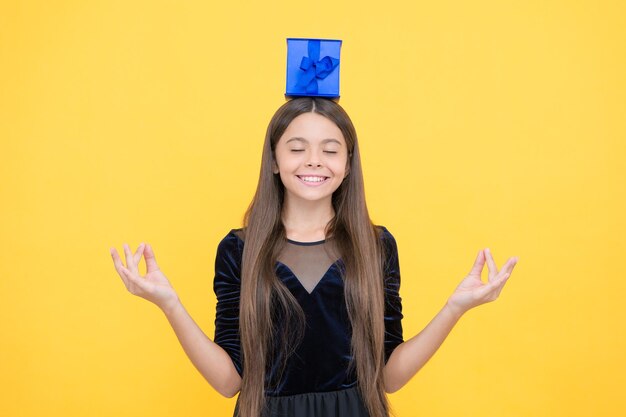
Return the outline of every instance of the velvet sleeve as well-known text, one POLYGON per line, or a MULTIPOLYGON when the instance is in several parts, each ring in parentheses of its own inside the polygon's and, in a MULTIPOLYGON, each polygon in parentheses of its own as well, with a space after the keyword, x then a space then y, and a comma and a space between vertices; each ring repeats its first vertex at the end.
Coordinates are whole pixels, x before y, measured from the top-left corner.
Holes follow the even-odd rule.
POLYGON ((402 320, 403 316, 402 311, 402 300, 399 293, 400 285, 400 273, 398 252, 395 239, 391 233, 384 227, 382 227, 382 238, 385 258, 383 263, 384 279, 385 301, 385 340, 384 344, 385 350, 385 363, 387 362, 394 349, 404 341, 403 337, 402 320))
POLYGON ((241 272, 242 242, 232 231, 219 243, 217 250, 215 264, 214 291, 217 298, 215 322, 215 333, 214 342, 224 349, 230 356, 236 369, 241 376, 243 371, 239 330, 240 277, 241 272))

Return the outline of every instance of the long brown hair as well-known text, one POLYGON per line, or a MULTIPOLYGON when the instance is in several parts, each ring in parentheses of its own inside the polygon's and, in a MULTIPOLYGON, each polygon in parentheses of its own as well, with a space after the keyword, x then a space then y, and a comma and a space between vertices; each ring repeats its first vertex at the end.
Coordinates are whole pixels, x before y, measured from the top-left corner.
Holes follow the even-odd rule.
POLYGON ((334 122, 340 129, 346 141, 349 155, 349 174, 331 197, 335 215, 326 227, 325 236, 334 236, 345 267, 343 272, 345 299, 352 328, 351 350, 357 377, 357 385, 371 417, 386 417, 390 413, 383 381, 384 355, 384 293, 382 272, 383 264, 383 250, 377 229, 370 219, 366 204, 360 156, 355 129, 348 115, 340 105, 330 99, 303 97, 289 100, 279 108, 272 118, 267 129, 263 150, 259 181, 255 195, 244 216, 245 240, 242 263, 240 306, 240 332, 243 355, 243 377, 238 406, 240 417, 261 417, 265 404, 265 389, 268 360, 276 349, 287 349, 282 354, 283 359, 289 354, 303 334, 304 314, 295 298, 276 276, 274 266, 278 255, 286 240, 286 233, 281 218, 284 194, 284 187, 279 176, 273 173, 272 168, 277 142, 293 119, 304 112, 315 112, 334 122), (291 330, 282 334, 278 347, 273 341, 277 331, 279 314, 281 325, 291 330))

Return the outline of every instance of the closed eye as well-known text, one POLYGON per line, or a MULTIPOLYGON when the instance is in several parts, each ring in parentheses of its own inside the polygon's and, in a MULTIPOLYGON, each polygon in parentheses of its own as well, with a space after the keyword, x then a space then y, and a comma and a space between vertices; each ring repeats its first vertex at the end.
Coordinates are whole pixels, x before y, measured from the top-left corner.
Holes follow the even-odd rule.
MULTIPOLYGON (((304 149, 291 149, 291 152, 300 152, 304 151, 304 149)), ((332 154, 336 154, 339 152, 335 151, 324 151, 325 153, 332 154)))

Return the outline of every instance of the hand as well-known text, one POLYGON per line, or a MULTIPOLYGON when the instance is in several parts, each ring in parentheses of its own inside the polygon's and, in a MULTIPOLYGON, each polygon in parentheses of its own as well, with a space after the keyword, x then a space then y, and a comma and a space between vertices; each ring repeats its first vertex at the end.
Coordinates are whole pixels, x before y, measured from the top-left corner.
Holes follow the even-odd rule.
POLYGON ((519 259, 516 257, 509 258, 503 268, 499 271, 488 248, 479 252, 471 271, 458 286, 447 302, 449 307, 460 316, 470 309, 479 305, 496 300, 505 284, 510 276, 514 267, 519 259), (487 284, 481 281, 481 274, 486 259, 489 271, 487 284))
POLYGON ((126 287, 131 294, 136 295, 154 303, 164 311, 173 306, 179 301, 176 293, 168 280, 158 267, 154 254, 150 245, 142 243, 139 246, 135 254, 131 254, 130 247, 126 244, 123 245, 125 254, 127 267, 124 267, 118 254, 116 248, 111 248, 110 251, 116 269, 123 281, 126 287), (138 265, 143 254, 145 258, 147 269, 146 277, 143 277, 139 274, 138 265))

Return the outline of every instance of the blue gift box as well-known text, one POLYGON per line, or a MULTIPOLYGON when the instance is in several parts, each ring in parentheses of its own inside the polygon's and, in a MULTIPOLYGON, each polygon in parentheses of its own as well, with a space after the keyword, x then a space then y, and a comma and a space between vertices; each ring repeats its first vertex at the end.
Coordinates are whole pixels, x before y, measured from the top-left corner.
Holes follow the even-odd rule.
POLYGON ((303 38, 287 38, 287 68, 286 97, 313 96, 339 98, 339 63, 342 40, 303 38))

